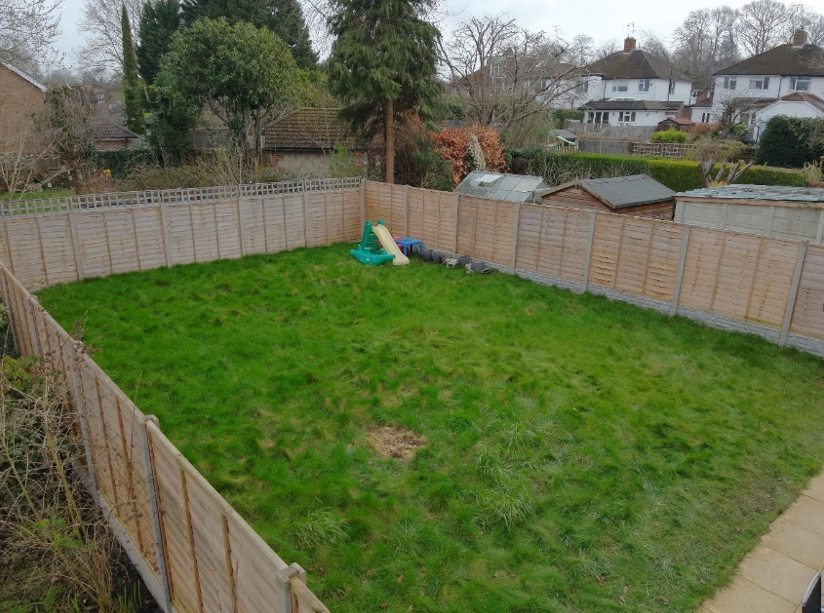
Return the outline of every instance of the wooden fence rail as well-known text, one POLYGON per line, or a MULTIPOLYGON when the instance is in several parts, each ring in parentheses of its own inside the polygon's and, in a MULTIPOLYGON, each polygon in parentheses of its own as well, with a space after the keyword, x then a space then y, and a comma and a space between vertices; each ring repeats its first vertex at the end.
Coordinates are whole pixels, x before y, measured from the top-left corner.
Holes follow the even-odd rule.
POLYGON ((569 289, 599 293, 674 315, 678 314, 719 327, 758 334, 782 345, 787 344, 824 356, 824 247, 789 240, 578 209, 509 202, 366 181, 364 188, 363 218, 384 220, 391 233, 416 236, 427 246, 484 260, 508 271, 569 289))
POLYGON ((143 414, 25 288, 131 271, 359 239, 364 219, 383 219, 392 233, 420 237, 428 247, 483 259, 501 270, 577 291, 600 293, 666 313, 683 315, 719 327, 750 332, 824 356, 824 247, 800 242, 592 211, 501 201, 365 181, 355 188, 262 195, 218 188, 200 193, 194 200, 14 215, 0 220, 0 285, 14 341, 21 354, 36 355, 65 378, 85 442, 87 478, 136 567, 166 613, 257 613, 307 613, 327 610, 306 585, 306 573, 298 566, 285 564, 165 437, 155 418, 143 414))

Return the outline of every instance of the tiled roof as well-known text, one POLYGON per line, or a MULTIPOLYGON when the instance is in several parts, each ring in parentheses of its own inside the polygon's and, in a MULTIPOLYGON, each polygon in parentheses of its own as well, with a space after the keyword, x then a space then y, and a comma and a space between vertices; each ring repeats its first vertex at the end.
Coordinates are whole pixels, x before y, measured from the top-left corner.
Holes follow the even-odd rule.
POLYGON ((96 141, 109 140, 121 140, 139 138, 138 135, 124 127, 114 123, 106 122, 93 122, 93 129, 96 141))
POLYGON ((652 101, 629 99, 603 99, 601 100, 592 100, 579 107, 579 110, 635 110, 666 111, 677 111, 684 103, 680 101, 652 101))
POLYGON ((672 122, 679 125, 689 126, 694 125, 694 122, 690 119, 682 117, 672 117, 664 120, 659 123, 672 122))
POLYGON ((265 131, 265 149, 329 150, 334 148, 336 144, 348 142, 345 124, 338 118, 339 109, 302 107, 295 110, 269 125, 265 131))
POLYGON ((806 187, 771 186, 741 184, 734 184, 715 187, 698 189, 677 194, 678 196, 699 198, 720 199, 760 200, 811 203, 824 203, 824 188, 806 187))
POLYGON ((588 71, 593 74, 601 74, 606 79, 644 79, 648 78, 669 79, 691 82, 689 77, 664 61, 642 50, 634 50, 628 53, 621 51, 616 52, 588 66, 588 71))
POLYGON ((715 75, 760 75, 799 76, 824 76, 824 50, 815 45, 809 44, 797 47, 790 44, 784 44, 749 58, 718 71, 715 75))
POLYGON ((779 103, 783 101, 792 102, 806 102, 824 114, 824 100, 817 96, 806 92, 793 92, 776 100, 775 103, 779 103))
POLYGON ((667 201, 674 198, 675 192, 652 178, 645 174, 639 174, 620 177, 593 179, 587 179, 579 181, 580 186, 603 201, 609 206, 615 209, 667 201))

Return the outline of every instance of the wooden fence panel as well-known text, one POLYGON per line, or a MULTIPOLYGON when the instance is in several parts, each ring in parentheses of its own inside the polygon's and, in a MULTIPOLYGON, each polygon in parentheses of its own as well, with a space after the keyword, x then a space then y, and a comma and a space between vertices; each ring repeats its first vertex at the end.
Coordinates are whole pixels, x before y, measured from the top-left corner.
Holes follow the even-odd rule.
POLYGON ((195 237, 194 239, 192 206, 167 206, 166 211, 167 234, 169 239, 171 264, 184 264, 196 262, 195 237))
POLYGON ((327 244, 332 244, 340 242, 346 239, 345 217, 344 202, 343 194, 339 192, 322 193, 325 209, 325 216, 327 232, 326 236, 327 244))
POLYGON ((301 246, 307 246, 307 230, 306 221, 304 213, 304 200, 302 195, 284 196, 284 204, 287 248, 292 249, 301 246))
MULTIPOLYGON (((516 269, 537 272, 540 259, 540 235, 543 222, 543 217, 546 207, 538 205, 522 205, 519 218, 519 225, 517 238, 518 246, 516 256, 516 269)), ((461 223, 459 223, 459 237, 460 233, 461 223)))
POLYGON ((653 234, 647 269, 645 276, 644 295, 651 298, 669 302, 673 299, 682 243, 684 235, 684 226, 676 224, 655 221, 653 225, 653 234))
POLYGON ((327 244, 326 204, 324 199, 323 194, 314 193, 304 195, 305 203, 305 211, 307 223, 307 246, 313 247, 327 244))
POLYGON ((786 312, 795 268, 798 257, 798 244, 789 241, 764 237, 760 255, 752 289, 746 318, 752 321, 781 327, 786 312))
POLYGON ((288 235, 285 199, 283 195, 264 199, 264 222, 266 253, 273 253, 301 246, 303 238, 302 234, 293 236, 288 235))
POLYGON ((360 200, 359 191, 341 191, 344 205, 345 240, 356 241, 360 240, 362 229, 360 221, 360 200))
POLYGON ((593 239, 592 251, 588 283, 595 285, 611 288, 615 286, 618 259, 621 248, 621 240, 623 232, 623 225, 626 221, 626 216, 598 215, 596 219, 596 224, 593 239))
POLYGON ((617 255, 614 289, 636 295, 644 295, 644 290, 652 243, 652 237, 654 225, 652 221, 638 218, 628 218, 622 222, 622 230, 620 238, 620 249, 617 255))
POLYGON ((138 261, 138 248, 133 215, 130 209, 105 211, 102 214, 106 229, 109 246, 110 265, 112 274, 128 272, 135 270, 135 265, 138 261))
POLYGON ((234 259, 242 257, 241 234, 238 203, 235 201, 223 201, 214 203, 214 210, 216 221, 216 237, 218 253, 220 259, 234 259))
POLYGON ((693 227, 691 231, 689 244, 686 257, 679 304, 684 306, 707 311, 711 311, 713 303, 718 272, 721 262, 725 232, 703 228, 693 227))
POLYGON ((39 217, 35 218, 44 260, 44 274, 47 278, 47 283, 52 284, 72 282, 78 280, 78 273, 75 261, 70 220, 67 214, 39 217))
POLYGON ((220 256, 218 248, 217 231, 217 221, 214 204, 204 204, 202 205, 189 207, 192 220, 192 230, 195 247, 195 261, 200 262, 207 262, 219 259, 220 256))
POLYGON ((138 249, 137 255, 138 261, 138 270, 147 270, 161 267, 166 265, 166 255, 163 237, 162 218, 159 206, 148 208, 131 210, 134 222, 134 227, 138 249))
POLYGON ((321 602, 297 576, 290 579, 290 586, 292 591, 293 613, 328 613, 328 609, 321 602))
POLYGON ((807 246, 807 252, 801 276, 791 327, 791 332, 819 339, 824 339, 824 246, 811 246, 807 246))
POLYGON ((759 258, 763 240, 756 236, 726 234, 723 242, 711 309, 715 313, 744 320, 747 315, 753 289, 758 274, 759 258))
POLYGON ((85 277, 97 277, 110 275, 112 271, 112 267, 106 222, 103 211, 90 211, 75 215, 75 225, 78 231, 78 239, 85 277))
POLYGON ((40 287, 49 283, 45 272, 44 263, 36 219, 31 217, 21 219, 5 219, 5 236, 8 241, 10 258, 10 265, 15 276, 28 286, 40 287))
MULTIPOLYGON (((537 237, 537 248, 534 256, 536 260, 536 273, 578 281, 583 279, 584 261, 588 247, 591 213, 564 208, 542 207, 537 237)), ((521 215, 528 209, 522 208, 521 215)), ((521 250, 520 244, 517 251, 521 250)))
POLYGON ((240 213, 244 229, 245 249, 245 254, 261 254, 267 252, 266 232, 266 228, 264 224, 264 198, 251 198, 249 199, 241 199, 239 202, 240 213))
POLYGON ((165 438, 157 436, 150 424, 147 428, 155 473, 155 479, 162 522, 167 567, 173 604, 182 613, 202 613, 200 602, 201 598, 199 582, 196 575, 195 560, 190 539, 190 525, 186 509, 188 503, 184 494, 183 474, 176 457, 176 451, 165 438))

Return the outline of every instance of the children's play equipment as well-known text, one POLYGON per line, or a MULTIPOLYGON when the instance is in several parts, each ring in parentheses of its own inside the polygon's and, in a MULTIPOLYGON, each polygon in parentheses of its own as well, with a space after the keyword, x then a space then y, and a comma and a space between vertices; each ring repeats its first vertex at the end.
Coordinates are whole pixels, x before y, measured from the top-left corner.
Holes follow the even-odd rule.
POLYGON ((390 233, 383 224, 382 220, 378 220, 377 224, 373 225, 370 221, 366 221, 360 243, 355 249, 350 250, 350 254, 363 264, 370 265, 379 265, 392 260, 394 266, 409 264, 409 258, 401 252, 390 233))

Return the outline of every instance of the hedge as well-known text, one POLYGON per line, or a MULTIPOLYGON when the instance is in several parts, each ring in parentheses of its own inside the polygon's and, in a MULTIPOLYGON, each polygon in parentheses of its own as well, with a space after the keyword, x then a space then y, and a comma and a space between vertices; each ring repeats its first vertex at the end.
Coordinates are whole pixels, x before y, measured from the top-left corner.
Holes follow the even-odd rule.
MULTIPOLYGON (((576 178, 592 178, 609 177, 645 173, 675 191, 680 192, 702 188, 703 184, 700 169, 697 162, 586 153, 566 154, 552 154, 532 150, 511 150, 506 153, 513 172, 543 176, 552 186, 576 178)), ((763 185, 806 186, 806 178, 802 172, 759 166, 753 166, 737 182, 763 185)))

